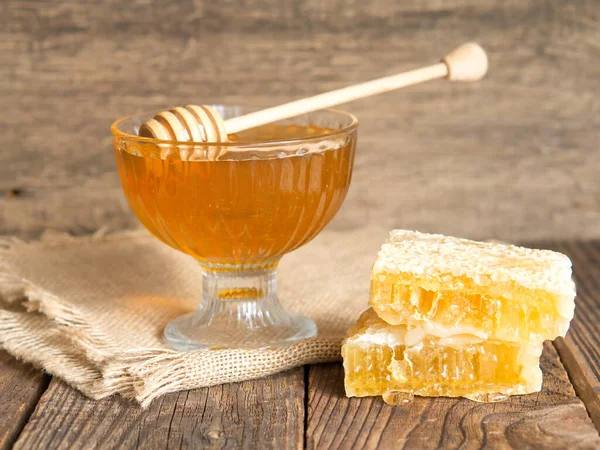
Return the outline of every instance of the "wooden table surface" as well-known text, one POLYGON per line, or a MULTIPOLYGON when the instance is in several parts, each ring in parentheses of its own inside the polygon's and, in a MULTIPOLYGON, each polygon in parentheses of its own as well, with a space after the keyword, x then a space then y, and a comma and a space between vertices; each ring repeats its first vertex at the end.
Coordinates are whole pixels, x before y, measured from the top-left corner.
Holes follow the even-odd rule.
POLYGON ((576 316, 566 339, 546 343, 541 362, 544 375, 543 389, 540 393, 515 397, 501 403, 483 404, 463 399, 437 398, 418 398, 409 406, 392 407, 384 404, 380 398, 346 398, 343 389, 343 369, 340 363, 299 367, 268 378, 164 395, 143 411, 136 403, 116 396, 99 401, 90 400, 57 378, 52 378, 0 351, 0 448, 31 449, 113 448, 138 449, 191 448, 305 448, 318 449, 341 448, 391 449, 402 448, 600 448, 600 398, 598 343, 600 338, 600 242, 554 241, 541 245, 567 253, 574 261, 578 290, 576 316))
POLYGON ((186 103, 273 104, 433 62, 456 45, 474 38, 486 48, 490 57, 490 75, 479 84, 430 83, 347 105, 360 119, 359 143, 352 189, 331 230, 357 229, 372 223, 479 238, 493 237, 563 251, 573 258, 578 288, 576 316, 567 338, 546 344, 542 362, 545 383, 542 392, 495 404, 477 404, 466 400, 417 398, 409 407, 389 407, 376 398, 345 399, 341 364, 300 367, 269 378, 172 394, 156 399, 146 411, 119 397, 93 402, 62 382, 0 351, 0 449, 109 448, 506 448, 600 448, 600 185, 598 181, 600 129, 600 4, 598 0, 569 2, 554 0, 481 0, 402 2, 379 0, 368 2, 309 0, 205 1, 201 0, 80 2, 75 0, 4 0, 0 5, 0 137, 0 233, 34 240, 47 228, 85 235, 103 227, 114 230, 138 225, 122 196, 111 149, 110 121, 129 113, 186 103))

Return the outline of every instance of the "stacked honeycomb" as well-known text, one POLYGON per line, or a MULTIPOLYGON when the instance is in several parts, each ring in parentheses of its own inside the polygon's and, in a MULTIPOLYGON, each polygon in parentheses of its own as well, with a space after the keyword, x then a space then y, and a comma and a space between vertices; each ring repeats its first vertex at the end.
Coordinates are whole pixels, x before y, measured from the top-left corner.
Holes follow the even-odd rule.
POLYGON ((500 400, 510 395, 530 393, 541 390, 542 377, 539 361, 544 340, 566 335, 574 310, 575 287, 571 278, 571 261, 560 253, 492 243, 485 243, 408 231, 395 230, 382 247, 372 271, 370 307, 349 331, 341 352, 344 359, 346 393, 350 396, 382 395, 390 402, 404 401, 414 395, 431 396, 461 396, 480 401, 500 400))

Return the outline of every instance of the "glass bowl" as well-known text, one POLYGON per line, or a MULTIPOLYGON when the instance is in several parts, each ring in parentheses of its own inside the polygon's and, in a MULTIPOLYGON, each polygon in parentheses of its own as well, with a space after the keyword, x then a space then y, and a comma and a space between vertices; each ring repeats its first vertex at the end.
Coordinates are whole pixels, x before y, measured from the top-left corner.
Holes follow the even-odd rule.
MULTIPOLYGON (((277 266, 281 257, 313 239, 333 218, 343 203, 350 184, 357 136, 357 119, 349 113, 335 110, 322 110, 231 135, 226 143, 202 143, 159 140, 137 136, 139 127, 151 114, 125 117, 112 124, 114 148, 123 189, 131 208, 142 224, 160 241, 197 259, 203 279, 202 299, 197 310, 172 321, 165 327, 164 336, 167 345, 180 350, 232 348, 254 348, 280 345, 316 336, 317 330, 314 322, 306 317, 292 315, 280 304, 277 294, 277 266)), ((252 111, 244 107, 213 105, 225 120, 252 111)))

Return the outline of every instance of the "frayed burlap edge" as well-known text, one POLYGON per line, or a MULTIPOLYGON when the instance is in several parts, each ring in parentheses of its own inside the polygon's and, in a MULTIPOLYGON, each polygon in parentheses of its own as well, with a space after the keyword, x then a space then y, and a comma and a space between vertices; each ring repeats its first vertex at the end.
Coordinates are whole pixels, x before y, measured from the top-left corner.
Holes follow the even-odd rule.
POLYGON ((89 237, 75 237, 62 233, 46 233, 37 241, 26 242, 10 237, 0 237, 0 346, 16 357, 43 369, 50 374, 63 379, 89 397, 100 399, 115 394, 136 400, 145 408, 152 400, 166 393, 264 377, 301 365, 340 360, 341 338, 309 339, 285 347, 254 350, 229 350, 180 352, 164 348, 147 348, 124 352, 117 351, 110 339, 74 308, 47 291, 13 274, 1 258, 16 245, 31 245, 39 243, 50 246, 73 245, 87 245, 99 239, 125 239, 149 235, 140 230, 123 231, 108 233, 103 228, 89 237), (231 367, 244 367, 243 374, 231 367), (189 373, 196 374, 191 380, 189 373), (219 364, 226 359, 228 364, 219 364))

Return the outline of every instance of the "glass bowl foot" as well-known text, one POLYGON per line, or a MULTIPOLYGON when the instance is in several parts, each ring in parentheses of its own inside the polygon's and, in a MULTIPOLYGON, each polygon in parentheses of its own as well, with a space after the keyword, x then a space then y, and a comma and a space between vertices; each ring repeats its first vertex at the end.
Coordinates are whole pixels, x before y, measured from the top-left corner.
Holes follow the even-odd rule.
POLYGON ((281 346, 300 340, 315 337, 317 333, 317 327, 311 319, 303 316, 290 317, 285 326, 263 326, 254 328, 236 327, 226 321, 218 321, 210 323, 200 323, 194 312, 180 317, 170 322, 164 330, 164 341, 171 347, 180 351, 203 350, 213 350, 237 348, 259 348, 281 346))
POLYGON ((307 317, 291 315, 279 302, 276 291, 276 272, 272 270, 259 270, 233 273, 213 272, 205 270, 203 274, 203 300, 196 311, 177 318, 169 323, 164 329, 164 339, 167 345, 180 351, 229 349, 233 348, 244 349, 282 346, 299 340, 311 338, 317 335, 316 323, 307 317))

